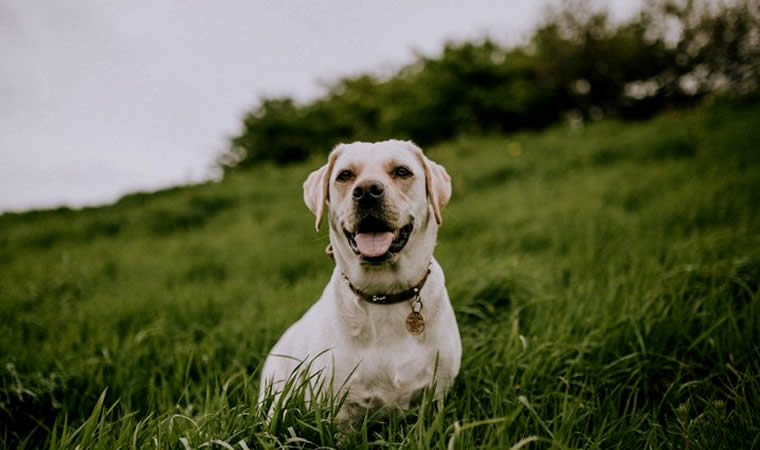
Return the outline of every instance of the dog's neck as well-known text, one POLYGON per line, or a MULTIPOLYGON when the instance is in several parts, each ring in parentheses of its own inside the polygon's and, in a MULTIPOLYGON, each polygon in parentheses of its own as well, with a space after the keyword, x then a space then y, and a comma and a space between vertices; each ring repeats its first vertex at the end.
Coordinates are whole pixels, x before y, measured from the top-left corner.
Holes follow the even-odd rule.
POLYGON ((430 273, 416 295, 407 301, 387 304, 379 304, 363 300, 360 295, 353 291, 336 265, 329 285, 331 290, 329 297, 338 317, 338 327, 345 332, 346 338, 361 345, 366 345, 372 342, 381 342, 384 346, 391 345, 395 342, 407 342, 408 338, 424 339, 431 331, 418 334, 411 332, 407 324, 411 312, 416 311, 423 313, 424 330, 434 330, 443 304, 443 300, 447 300, 444 284, 443 274, 437 262, 433 258, 430 268, 430 273))
POLYGON ((354 286, 349 278, 345 274, 341 273, 342 277, 348 285, 349 289, 358 297, 365 302, 382 305, 393 304, 408 301, 419 296, 420 292, 424 286, 431 272, 432 266, 432 260, 423 276, 417 284, 403 291, 395 292, 390 292, 382 294, 375 294, 371 295, 364 292, 354 286))

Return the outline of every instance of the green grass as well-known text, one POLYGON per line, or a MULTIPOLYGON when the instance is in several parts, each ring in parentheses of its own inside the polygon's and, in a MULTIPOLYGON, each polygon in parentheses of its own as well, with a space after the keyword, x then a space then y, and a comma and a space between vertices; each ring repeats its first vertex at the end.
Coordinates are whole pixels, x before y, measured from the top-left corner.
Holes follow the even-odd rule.
POLYGON ((312 217, 302 202, 301 182, 321 161, 285 168, 270 166, 230 173, 221 183, 129 196, 112 206, 80 211, 62 210, 0 215, 0 439, 7 448, 213 448, 319 447, 378 448, 749 448, 760 445, 760 104, 718 105, 668 113, 643 124, 604 121, 577 131, 566 127, 505 137, 464 137, 428 150, 429 155, 449 168, 455 193, 445 213, 436 254, 444 269, 464 342, 462 369, 442 408, 427 402, 405 416, 369 417, 353 434, 338 437, 332 418, 336 405, 326 401, 304 407, 302 380, 294 380, 291 402, 277 408, 277 419, 268 423, 257 405, 258 371, 266 353, 282 331, 316 300, 333 267, 324 254, 327 233, 314 234, 312 217))

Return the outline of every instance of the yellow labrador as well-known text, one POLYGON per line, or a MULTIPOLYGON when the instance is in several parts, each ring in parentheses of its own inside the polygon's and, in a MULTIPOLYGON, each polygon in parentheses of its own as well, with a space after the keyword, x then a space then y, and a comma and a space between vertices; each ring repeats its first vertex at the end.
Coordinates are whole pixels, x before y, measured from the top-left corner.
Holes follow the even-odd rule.
POLYGON ((417 146, 410 142, 392 140, 383 142, 342 144, 333 150, 324 166, 310 174, 304 185, 304 201, 315 215, 317 230, 327 209, 330 243, 336 265, 331 278, 318 301, 286 331, 272 349, 263 367, 261 382, 261 397, 269 384, 277 392, 301 361, 310 361, 319 354, 308 368, 312 374, 318 371, 346 391, 347 396, 340 418, 350 422, 363 416, 367 408, 387 407, 407 409, 425 387, 432 384, 435 371, 438 398, 442 397, 460 369, 461 341, 455 316, 445 287, 443 271, 433 256, 442 209, 452 195, 450 177, 442 166, 428 159, 417 146))

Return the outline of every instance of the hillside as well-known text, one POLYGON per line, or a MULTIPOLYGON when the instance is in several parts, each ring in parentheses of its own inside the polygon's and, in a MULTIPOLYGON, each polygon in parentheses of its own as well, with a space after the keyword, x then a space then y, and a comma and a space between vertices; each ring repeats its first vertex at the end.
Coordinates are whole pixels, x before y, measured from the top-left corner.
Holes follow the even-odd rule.
MULTIPOLYGON (((460 448, 508 448, 526 438, 536 437, 527 447, 750 448, 760 445, 760 112, 760 104, 715 104, 690 111, 671 111, 644 123, 601 121, 581 129, 560 125, 542 133, 461 137, 426 150, 429 156, 449 168, 455 193, 445 213, 436 254, 444 270, 464 341, 463 369, 441 412, 426 404, 403 420, 397 416, 372 422, 343 443, 349 447, 460 448)), ((334 428, 321 409, 295 408, 280 421, 267 425, 256 407, 259 363, 281 332, 317 298, 333 267, 324 254, 326 231, 314 234, 312 217, 302 202, 301 181, 323 161, 313 160, 286 167, 266 165, 231 172, 220 183, 128 196, 114 205, 78 211, 61 210, 0 215, 0 436, 6 447, 95 448, 194 448, 217 439, 237 448, 336 446, 334 428)))

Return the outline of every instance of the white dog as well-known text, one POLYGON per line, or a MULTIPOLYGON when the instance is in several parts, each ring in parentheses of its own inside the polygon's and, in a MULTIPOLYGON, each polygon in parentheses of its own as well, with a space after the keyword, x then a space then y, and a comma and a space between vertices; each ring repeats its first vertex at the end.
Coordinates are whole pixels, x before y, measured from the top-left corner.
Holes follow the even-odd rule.
POLYGON ((310 174, 304 185, 304 201, 316 217, 317 231, 322 220, 323 210, 327 209, 331 249, 336 265, 331 278, 318 301, 286 331, 271 351, 263 367, 260 400, 270 384, 276 394, 301 361, 313 362, 299 366, 333 379, 335 389, 342 385, 347 398, 338 418, 350 422, 362 417, 366 410, 381 407, 408 409, 424 388, 436 382, 436 398, 441 398, 459 371, 461 355, 461 341, 454 313, 445 287, 442 269, 433 257, 438 226, 441 222, 441 209, 447 204, 451 194, 450 177, 442 166, 430 160, 411 142, 391 140, 386 142, 341 144, 332 151, 325 165, 310 174))

